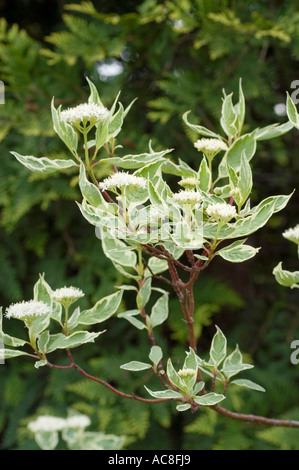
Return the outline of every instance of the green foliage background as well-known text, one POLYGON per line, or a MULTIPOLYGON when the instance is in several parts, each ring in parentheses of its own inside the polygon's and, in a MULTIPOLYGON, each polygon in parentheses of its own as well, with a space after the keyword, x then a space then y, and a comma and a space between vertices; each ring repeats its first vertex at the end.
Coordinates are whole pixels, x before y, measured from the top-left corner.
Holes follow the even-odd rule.
MULTIPOLYGON (((80 286, 87 295, 80 305, 85 306, 112 292, 123 280, 104 256, 93 229, 80 215, 74 200, 80 200, 76 173, 69 170, 49 178, 33 175, 14 159, 10 150, 29 156, 66 157, 65 149, 51 126, 50 103, 54 95, 56 104, 71 106, 84 101, 89 93, 86 75, 96 84, 104 104, 109 106, 120 89, 123 106, 138 98, 126 119, 119 141, 127 153, 140 153, 148 150, 149 139, 154 149, 175 148, 174 155, 192 164, 199 157, 192 144, 196 137, 182 123, 182 113, 191 109, 192 121, 217 131, 223 89, 237 93, 239 77, 242 77, 247 109, 246 126, 250 129, 288 120, 275 113, 275 105, 286 102, 286 91, 293 92, 292 82, 298 78, 299 42, 299 15, 296 1, 254 1, 249 2, 202 0, 163 1, 153 0, 120 2, 114 1, 53 2, 51 14, 45 15, 45 0, 4 2, 0 28, 0 78, 5 82, 6 102, 0 108, 1 163, 0 168, 0 304, 6 307, 12 302, 31 298, 33 285, 42 271, 53 288, 69 285, 80 286), (121 66, 121 74, 106 77, 101 66, 115 64, 121 66)), ((199 352, 207 350, 215 330, 213 325, 216 320, 233 348, 236 342, 256 367, 248 376, 268 389, 265 395, 250 391, 232 394, 225 405, 242 412, 299 419, 298 392, 298 367, 290 363, 290 342, 299 337, 298 293, 276 285, 272 268, 281 260, 287 269, 297 269, 294 247, 281 237, 282 230, 298 223, 298 195, 296 191, 287 208, 273 217, 266 227, 250 238, 251 245, 263 247, 255 258, 239 266, 216 260, 198 283, 196 292, 198 331, 201 335, 199 352)), ((208 411, 198 415, 177 414, 171 404, 150 406, 120 399, 98 385, 84 380, 73 371, 33 370, 30 361, 18 359, 0 367, 0 449, 25 449, 36 448, 25 427, 29 419, 43 412, 65 415, 68 406, 90 415, 94 429, 128 436, 126 449, 299 449, 298 430, 267 429, 231 421, 208 411)), ((136 350, 141 360, 147 357, 149 346, 144 335, 139 335, 122 320, 109 319, 108 331, 96 344, 76 351, 76 360, 95 374, 115 383, 126 392, 142 391, 143 382, 150 385, 152 377, 121 371, 118 365, 136 358, 136 350)), ((261 143, 253 161, 255 202, 271 194, 287 194, 298 186, 298 131, 293 130, 281 138, 261 143)), ((168 329, 161 332, 161 341, 179 364, 185 345, 179 306, 173 298, 168 329)), ((128 292, 125 298, 128 308, 134 308, 134 297, 128 292)), ((104 176, 110 169, 105 167, 98 170, 98 177, 104 176)), ((5 323, 11 331, 20 325, 5 323)), ((57 355, 57 362, 63 363, 63 356, 57 355)))

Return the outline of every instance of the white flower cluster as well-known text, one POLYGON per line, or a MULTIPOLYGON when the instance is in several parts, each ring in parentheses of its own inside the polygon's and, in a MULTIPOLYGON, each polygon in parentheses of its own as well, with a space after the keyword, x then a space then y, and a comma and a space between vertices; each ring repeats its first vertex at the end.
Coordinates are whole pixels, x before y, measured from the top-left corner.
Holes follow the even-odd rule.
POLYGON ((65 428, 65 419, 57 417, 45 415, 43 416, 39 416, 35 421, 28 423, 28 427, 33 433, 42 431, 47 432, 59 431, 65 428))
POLYGON ((283 237, 297 244, 299 244, 299 224, 294 227, 288 229, 282 233, 283 237))
POLYGON ((219 139, 207 138, 203 138, 198 140, 194 143, 195 148, 199 151, 202 151, 208 158, 212 158, 213 157, 219 152, 223 150, 227 150, 227 145, 223 141, 219 139))
POLYGON ((29 300, 31 301, 24 301, 13 304, 9 306, 6 310, 6 318, 14 318, 24 320, 28 318, 34 318, 41 315, 50 313, 50 309, 48 305, 41 301, 29 300))
POLYGON ((187 177, 189 178, 185 178, 178 182, 179 185, 188 189, 189 187, 193 187, 196 186, 197 182, 196 178, 194 177, 187 177))
POLYGON ((72 287, 65 287, 57 289, 52 293, 52 299, 55 301, 64 305, 70 305, 74 302, 78 300, 80 298, 84 296, 84 294, 82 290, 78 288, 74 287, 70 286, 72 287))
POLYGON ((108 116, 109 112, 107 108, 93 103, 84 103, 75 107, 64 110, 60 113, 60 118, 61 120, 70 124, 79 125, 82 121, 85 125, 88 121, 89 123, 94 124, 104 120, 108 116))
POLYGON ((35 421, 33 421, 28 424, 28 428, 34 433, 39 432, 49 432, 60 431, 67 428, 83 429, 90 425, 91 421, 88 416, 84 415, 74 415, 67 418, 66 419, 53 416, 43 415, 38 417, 35 421))
POLYGON ((202 201, 202 195, 198 192, 193 191, 195 190, 182 190, 174 194, 173 197, 180 205, 189 204, 193 205, 202 201))
POLYGON ((91 423, 91 421, 89 417, 85 415, 75 415, 68 417, 65 421, 65 427, 79 429, 77 428, 83 429, 90 425, 91 423))
POLYGON ((183 378, 188 378, 193 376, 196 372, 196 371, 190 368, 184 368, 186 369, 181 369, 178 371, 178 375, 183 378))
POLYGON ((207 207, 206 211, 207 215, 208 215, 217 222, 226 223, 228 222, 237 215, 236 209, 235 206, 225 203, 215 203, 217 204, 212 204, 207 207))
POLYGON ((105 181, 99 183, 100 188, 103 190, 115 190, 116 188, 123 189, 127 186, 130 186, 131 189, 136 189, 140 188, 145 189, 147 184, 147 180, 145 178, 132 175, 127 172, 118 172, 110 176, 103 180, 105 181))

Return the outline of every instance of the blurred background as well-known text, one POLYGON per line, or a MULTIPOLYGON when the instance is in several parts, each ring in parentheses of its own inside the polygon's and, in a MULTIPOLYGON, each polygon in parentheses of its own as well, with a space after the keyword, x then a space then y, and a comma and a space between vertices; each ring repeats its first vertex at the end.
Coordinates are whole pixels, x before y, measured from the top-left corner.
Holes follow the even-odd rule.
MULTIPOLYGON (((183 112, 191 110, 190 120, 219 132, 222 89, 237 96, 240 76, 246 100, 245 132, 277 122, 286 122, 286 91, 296 94, 299 83, 299 13, 297 1, 264 0, 244 2, 219 0, 141 1, 128 0, 123 2, 107 0, 66 2, 62 0, 0 0, 0 79, 5 83, 5 105, 0 105, 0 303, 5 309, 10 303, 32 298, 32 287, 42 272, 52 288, 72 285, 80 287, 86 295, 80 306, 91 305, 125 281, 104 256, 93 229, 80 214, 75 202, 81 200, 76 171, 70 170, 47 177, 31 173, 14 159, 10 150, 26 155, 68 158, 65 147, 53 131, 50 110, 52 97, 63 106, 72 106, 85 101, 89 94, 86 75, 94 82, 105 105, 109 107, 120 89, 120 100, 125 106, 138 97, 117 139, 125 153, 147 153, 150 139, 155 150, 174 148, 172 159, 182 158, 192 166, 198 166, 198 154, 193 145, 197 137, 182 122, 183 112)), ((224 406, 241 412, 299 419, 298 392, 299 381, 298 366, 290 363, 291 341, 299 338, 298 292, 277 285, 271 270, 281 260, 285 269, 298 270, 296 247, 282 237, 282 231, 299 223, 299 201, 297 190, 287 207, 271 218, 268 225, 249 238, 250 245, 263 247, 255 258, 238 266, 217 260, 203 274, 196 291, 196 316, 199 353, 207 351, 217 323, 226 335, 231 349, 238 343, 247 360, 256 366, 245 375, 266 388, 266 393, 233 390, 224 406)), ((173 404, 149 406, 122 399, 96 384, 84 380, 73 371, 35 370, 30 362, 21 358, 0 366, 0 449, 36 449, 26 427, 28 420, 44 412, 64 415, 68 406, 90 416, 94 430, 127 436, 126 449, 299 449, 298 430, 272 429, 231 421, 206 410, 196 415, 176 412, 173 404)), ((148 354, 149 346, 146 338, 124 321, 111 319, 106 327, 110 330, 95 344, 75 351, 76 362, 125 391, 143 393, 143 384, 150 386, 152 377, 120 370, 118 365, 148 354)), ((288 194, 298 187, 299 154, 297 129, 279 138, 259 143, 252 165, 254 174, 253 204, 270 195, 288 194)), ((179 367, 184 354, 186 337, 176 299, 172 297, 169 322, 158 338, 179 367)), ((6 321, 5 325, 15 336, 22 334, 21 326, 6 321)), ((134 298, 128 291, 123 301, 132 309, 134 298)), ((107 167, 97 173, 102 178, 107 167)), ((62 355, 57 354, 56 362, 62 361, 62 355)))

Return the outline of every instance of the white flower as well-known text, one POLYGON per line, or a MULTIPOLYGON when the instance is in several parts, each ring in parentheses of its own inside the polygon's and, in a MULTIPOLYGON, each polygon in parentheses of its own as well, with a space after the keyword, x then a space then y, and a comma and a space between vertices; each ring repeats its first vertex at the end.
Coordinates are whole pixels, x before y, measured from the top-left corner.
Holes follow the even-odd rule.
POLYGON ((115 190, 116 188, 123 189, 128 185, 132 189, 142 188, 145 189, 147 182, 145 178, 132 175, 127 172, 117 172, 111 176, 107 177, 104 181, 99 183, 100 188, 103 190, 115 190))
POLYGON ((297 244, 299 244, 299 224, 294 227, 288 229, 282 233, 283 237, 297 244))
POLYGON ((69 428, 85 428, 91 424, 91 421, 89 417, 85 415, 75 415, 70 417, 65 420, 65 426, 69 428))
POLYGON ((177 183, 179 184, 179 185, 188 189, 189 187, 193 187, 196 186, 197 182, 196 178, 194 177, 190 177, 183 179, 177 183))
POLYGON ((48 305, 41 301, 37 301, 31 300, 29 301, 23 301, 18 303, 12 304, 6 309, 6 317, 9 318, 13 317, 18 319, 25 320, 29 318, 33 319, 34 318, 41 315, 50 313, 50 309, 48 305))
POLYGON ((84 294, 82 290, 78 288, 74 287, 65 287, 57 289, 52 293, 52 299, 57 302, 60 303, 65 306, 69 306, 80 298, 84 296, 84 294))
POLYGON ((185 368, 187 369, 181 369, 178 371, 178 375, 183 378, 188 378, 193 376, 196 372, 196 371, 190 368, 185 368))
POLYGON ((39 416, 35 421, 31 422, 28 424, 28 428, 34 433, 42 431, 47 432, 59 431, 63 429, 64 429, 66 421, 62 418, 51 416, 43 415, 45 416, 39 416))
POLYGON ((194 143, 195 148, 199 151, 201 151, 210 159, 214 157, 217 153, 223 150, 227 150, 228 148, 226 144, 221 140, 219 139, 207 138, 203 138, 198 140, 194 143))
POLYGON ((84 103, 75 107, 66 109, 60 113, 60 118, 61 120, 70 124, 79 125, 82 121, 84 125, 88 122, 94 124, 104 120, 108 116, 109 112, 108 109, 103 106, 98 105, 93 103, 84 103))
POLYGON ((234 208, 236 207, 226 203, 215 203, 217 204, 212 204, 207 207, 206 212, 209 216, 217 222, 227 223, 228 222, 237 215, 236 208, 234 208))
POLYGON ((202 197, 200 193, 193 190, 182 190, 179 192, 174 194, 173 197, 180 205, 189 204, 193 205, 200 202, 202 199, 202 197))

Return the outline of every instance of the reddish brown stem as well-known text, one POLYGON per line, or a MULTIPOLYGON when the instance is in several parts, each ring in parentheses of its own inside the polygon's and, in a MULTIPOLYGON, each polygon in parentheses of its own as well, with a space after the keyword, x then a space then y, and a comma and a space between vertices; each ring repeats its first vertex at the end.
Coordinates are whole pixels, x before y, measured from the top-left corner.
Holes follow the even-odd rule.
POLYGON ((148 403, 158 403, 167 401, 170 399, 148 399, 144 398, 131 394, 127 394, 123 392, 120 391, 108 383, 99 378, 95 377, 90 374, 89 374, 76 364, 73 366, 85 377, 89 379, 97 382, 104 386, 116 394, 124 398, 132 399, 143 402, 148 403))
POLYGON ((299 428, 299 421, 290 420, 274 419, 256 415, 239 413, 230 411, 216 404, 213 408, 216 412, 231 419, 241 421, 254 423, 258 423, 266 425, 274 426, 287 427, 299 428))
POLYGON ((191 266, 193 266, 195 264, 195 260, 192 250, 186 250, 186 255, 191 266))
POLYGON ((74 365, 72 362, 70 365, 66 366, 62 366, 53 364, 48 361, 47 362, 47 366, 51 368, 59 369, 63 370, 66 369, 70 369, 74 367, 74 365))
POLYGON ((168 262, 169 270, 172 281, 172 285, 179 299, 184 317, 184 319, 187 324, 189 337, 189 346, 196 352, 196 342, 194 328, 193 312, 194 308, 193 290, 193 286, 187 286, 187 284, 183 283, 179 277, 177 270, 172 260, 168 262), (191 297, 191 303, 190 300, 190 295, 191 297), (191 304, 191 309, 189 308, 191 304))
MULTIPOLYGON (((172 399, 148 399, 131 394, 127 394, 123 392, 122 392, 103 380, 90 374, 89 374, 77 364, 75 362, 71 354, 70 350, 66 349, 68 350, 66 350, 72 366, 74 368, 85 377, 98 383, 99 383, 107 388, 119 396, 130 399, 147 403, 159 403, 171 400, 174 400, 172 399)), ((56 368, 60 368, 62 366, 55 366, 56 368)))
POLYGON ((116 203, 110 196, 107 192, 108 191, 101 191, 100 188, 99 189, 106 198, 108 202, 116 204, 116 203))

